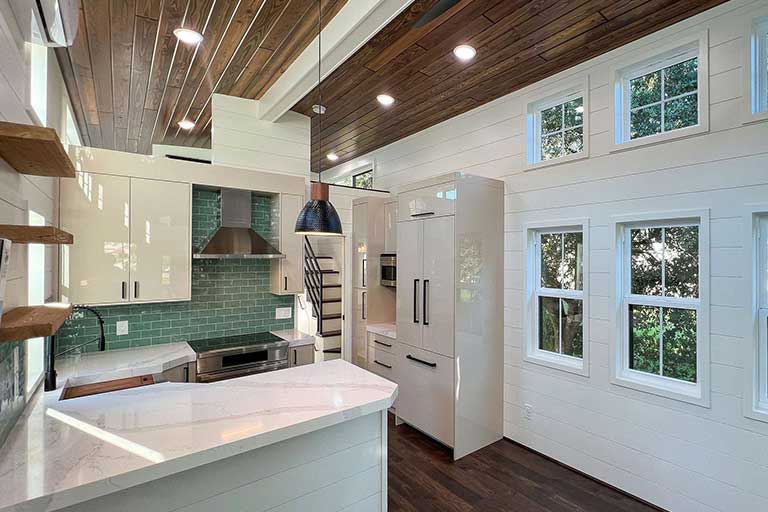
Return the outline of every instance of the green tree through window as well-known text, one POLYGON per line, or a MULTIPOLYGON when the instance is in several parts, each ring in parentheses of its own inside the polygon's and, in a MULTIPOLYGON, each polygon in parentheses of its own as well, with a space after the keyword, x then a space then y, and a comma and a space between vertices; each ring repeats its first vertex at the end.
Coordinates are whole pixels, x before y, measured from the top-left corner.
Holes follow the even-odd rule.
POLYGON ((583 148, 583 115, 584 111, 583 98, 580 97, 543 110, 539 113, 540 159, 543 161, 581 152, 583 148))
POLYGON ((698 124, 698 58, 694 58, 633 78, 629 82, 629 140, 636 139, 684 128, 698 124))

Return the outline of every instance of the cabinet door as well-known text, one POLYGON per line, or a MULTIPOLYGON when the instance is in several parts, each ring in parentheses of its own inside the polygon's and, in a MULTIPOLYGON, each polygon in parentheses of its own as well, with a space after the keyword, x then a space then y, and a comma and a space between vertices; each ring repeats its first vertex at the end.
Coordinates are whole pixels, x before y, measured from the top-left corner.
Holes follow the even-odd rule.
POLYGON ((421 300, 422 289, 423 239, 423 222, 419 221, 399 222, 398 229, 398 264, 396 297, 397 341, 417 347, 422 347, 421 300))
POLYGON ((454 319, 455 297, 454 261, 454 216, 423 220, 423 278, 421 303, 423 332, 422 347, 427 350, 452 357, 454 353, 454 319))
POLYGON ((305 365, 314 363, 314 345, 310 344, 290 349, 289 356, 289 365, 292 367, 305 365))
POLYGON ((368 286, 367 279, 368 233, 368 204, 357 204, 353 206, 353 243, 352 252, 353 264, 352 287, 364 288, 368 286))
POLYGON ((384 208, 385 226, 385 230, 384 253, 397 253, 397 219, 398 204, 396 201, 392 201, 385 204, 384 208))
POLYGON ((366 364, 367 356, 367 320, 368 298, 368 291, 363 288, 355 288, 353 291, 353 311, 354 315, 353 319, 352 350, 352 362, 355 364, 364 368, 368 365, 366 364))
POLYGON ((280 199, 280 251, 286 256, 274 264, 272 292, 278 294, 294 294, 303 292, 303 237, 295 235, 295 223, 303 205, 303 198, 297 195, 289 194, 281 194, 280 199))
POLYGON ((455 213, 456 189, 455 180, 445 183, 410 191, 404 192, 398 195, 398 221, 404 221, 419 218, 425 218, 435 216, 451 215, 455 213))
POLYGON ((61 180, 61 228, 74 235, 74 245, 62 246, 61 295, 66 302, 81 304, 112 304, 129 301, 129 246, 130 178, 79 172, 76 179, 61 180))
POLYGON ((449 446, 453 446, 455 422, 454 417, 454 363, 453 359, 402 344, 398 338, 396 358, 393 364, 399 390, 397 402, 397 415, 406 422, 449 446))
POLYGON ((190 184, 131 178, 131 205, 130 220, 131 242, 131 285, 130 294, 132 302, 178 300, 191 300, 191 188, 190 184))

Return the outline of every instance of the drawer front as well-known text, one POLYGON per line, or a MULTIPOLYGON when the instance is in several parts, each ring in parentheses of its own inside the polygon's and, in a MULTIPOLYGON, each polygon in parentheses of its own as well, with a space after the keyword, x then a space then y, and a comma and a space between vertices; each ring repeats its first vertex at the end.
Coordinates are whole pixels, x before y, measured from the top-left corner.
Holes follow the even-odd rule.
POLYGON ((402 193, 398 195, 398 221, 405 221, 438 216, 451 215, 455 214, 456 186, 455 182, 450 182, 402 193))
POLYGON ((395 350, 396 340, 374 333, 369 333, 369 344, 377 347, 381 351, 388 352, 394 354, 395 350))
POLYGON ((397 415, 406 422, 447 445, 452 447, 454 443, 454 359, 402 344, 396 346, 395 374, 399 388, 397 415))
POLYGON ((389 352, 385 352, 372 343, 368 347, 368 370, 378 375, 394 382, 396 382, 395 373, 395 355, 389 352))

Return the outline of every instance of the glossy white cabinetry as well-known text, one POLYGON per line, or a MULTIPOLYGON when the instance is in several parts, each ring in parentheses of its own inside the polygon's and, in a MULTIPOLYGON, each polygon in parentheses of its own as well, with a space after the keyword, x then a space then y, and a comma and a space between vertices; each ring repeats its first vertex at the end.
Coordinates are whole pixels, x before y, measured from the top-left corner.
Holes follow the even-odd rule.
POLYGON ((280 194, 279 201, 279 212, 280 252, 284 254, 286 258, 274 260, 272 264, 272 277, 271 289, 272 293, 280 295, 291 295, 303 292, 303 237, 295 234, 295 223, 304 204, 304 198, 298 195, 290 194, 280 194))
POLYGON ((132 178, 131 185, 130 231, 131 235, 130 258, 130 276, 131 280, 130 293, 132 301, 169 301, 191 298, 191 262, 190 245, 191 201, 190 188, 188 184, 132 178))
POLYGON ((397 308, 397 342, 393 369, 400 388, 397 411, 399 418, 454 449, 454 458, 458 459, 502 438, 503 341, 503 182, 456 173, 409 186, 399 194, 397 308))
POLYGON ((383 198, 368 197, 353 200, 353 217, 352 248, 352 313, 352 362, 365 368, 369 368, 368 354, 367 323, 394 322, 396 297, 394 289, 380 285, 380 255, 384 252, 385 232, 385 219, 384 210, 385 202, 383 198))
POLYGON ((396 198, 385 201, 384 210, 384 219, 385 225, 384 230, 385 234, 384 247, 384 252, 390 254, 395 254, 397 251, 397 226, 398 218, 397 214, 398 210, 398 202, 396 198))
POLYGON ((76 180, 61 180, 61 228, 75 235, 75 243, 62 251, 61 290, 62 299, 74 303, 90 305, 191 300, 191 188, 189 184, 79 172, 76 180))

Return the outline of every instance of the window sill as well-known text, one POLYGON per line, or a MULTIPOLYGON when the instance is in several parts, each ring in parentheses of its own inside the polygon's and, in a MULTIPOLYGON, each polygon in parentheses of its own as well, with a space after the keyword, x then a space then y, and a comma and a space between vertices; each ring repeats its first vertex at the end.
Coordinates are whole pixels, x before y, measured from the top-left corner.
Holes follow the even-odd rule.
POLYGON ((579 375, 585 377, 589 377, 589 368, 583 359, 573 357, 544 351, 538 349, 522 357, 525 362, 558 370, 579 375))
POLYGON ((742 121, 742 125, 747 125, 761 122, 768 121, 768 111, 765 111, 754 113, 750 111, 750 112, 744 114, 744 118, 742 121))
POLYGON ((555 159, 539 161, 534 163, 526 163, 524 170, 526 172, 548 167, 559 165, 589 158, 588 152, 583 150, 581 152, 556 158, 555 159))
POLYGON ((685 402, 705 408, 710 408, 710 400, 709 395, 702 392, 703 387, 701 383, 693 384, 668 378, 646 374, 632 370, 626 370, 621 374, 611 378, 611 383, 615 385, 679 401, 685 402))
POLYGON ((613 142, 610 150, 611 154, 646 146, 664 143, 674 140, 686 138, 707 133, 709 132, 709 125, 700 124, 693 126, 633 140, 626 141, 619 143, 613 142))

